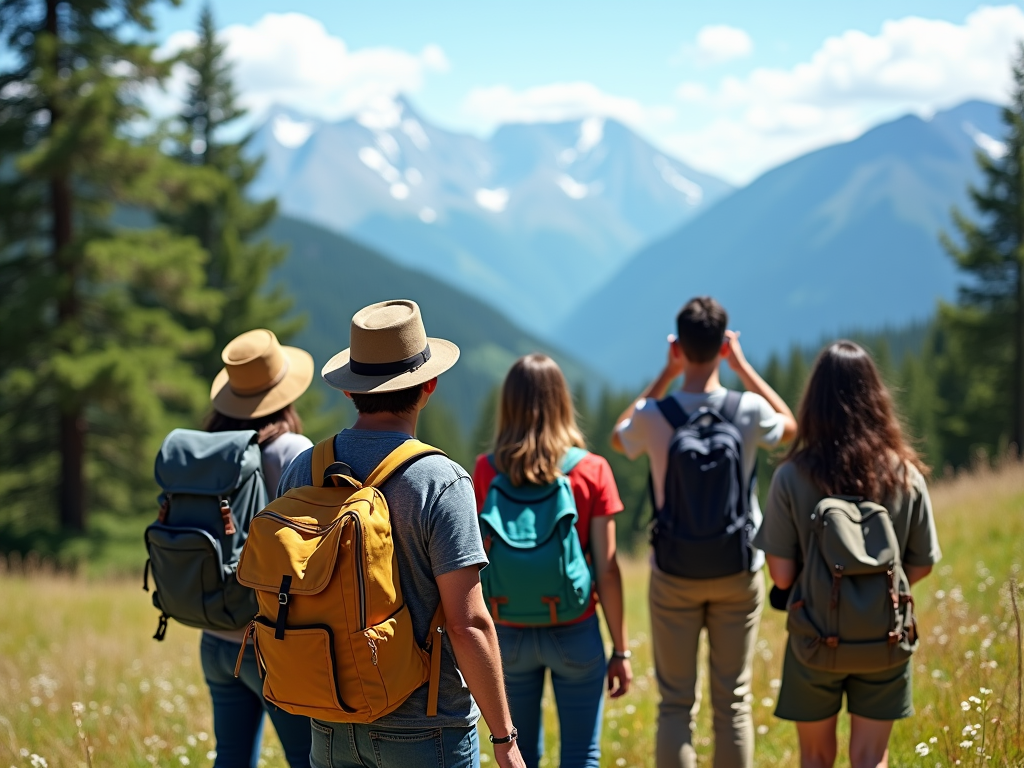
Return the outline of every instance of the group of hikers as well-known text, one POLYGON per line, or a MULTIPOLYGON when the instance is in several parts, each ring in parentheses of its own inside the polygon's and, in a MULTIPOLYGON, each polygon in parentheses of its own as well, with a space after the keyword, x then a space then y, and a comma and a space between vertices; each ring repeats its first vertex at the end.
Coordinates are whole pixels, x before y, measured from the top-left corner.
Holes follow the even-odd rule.
MULTIPOLYGON (((623 508, 609 462, 587 450, 564 375, 552 358, 534 353, 515 361, 501 389, 493 447, 477 459, 472 476, 443 453, 415 439, 418 417, 460 355, 455 343, 427 336, 419 306, 397 299, 367 306, 352 317, 350 346, 322 366, 322 379, 352 399, 355 423, 315 446, 304 435, 294 404, 314 379, 313 357, 260 328, 229 342, 211 391, 212 411, 201 430, 174 430, 156 459, 161 513, 146 535, 161 640, 170 618, 202 629, 201 662, 212 700, 217 768, 257 766, 265 712, 270 716, 291 768, 407 768, 480 766, 477 720, 484 717, 498 766, 539 766, 544 747, 542 692, 549 672, 557 707, 562 768, 597 767, 604 700, 626 696, 634 682, 614 519, 623 508), (599 625, 598 604, 607 626, 610 655, 599 625)), ((751 767, 755 752, 751 678, 765 593, 764 564, 772 577, 771 606, 787 612, 788 639, 775 715, 797 723, 802 767, 832 766, 837 756, 837 719, 845 696, 850 719, 850 762, 854 768, 886 766, 892 722, 913 715, 910 658, 918 643, 910 585, 927 575, 940 555, 922 463, 904 436, 890 396, 869 354, 854 342, 837 341, 819 353, 796 416, 747 361, 721 304, 699 296, 680 309, 662 373, 622 413, 609 440, 616 451, 649 460, 653 508, 649 601, 654 668, 660 697, 655 755, 657 768, 695 767, 699 637, 706 629, 716 768, 751 767), (756 487, 757 449, 792 444, 774 475, 762 513, 756 487), (718 375, 725 361, 744 391, 726 390, 718 375)))

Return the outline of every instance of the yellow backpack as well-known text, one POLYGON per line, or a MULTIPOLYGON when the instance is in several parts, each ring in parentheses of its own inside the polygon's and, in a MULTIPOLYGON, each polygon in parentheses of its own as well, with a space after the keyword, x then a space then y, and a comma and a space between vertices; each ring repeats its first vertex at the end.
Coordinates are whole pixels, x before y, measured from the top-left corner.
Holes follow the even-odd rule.
MULTIPOLYGON (((444 616, 440 604, 432 620, 424 648, 418 643, 402 593, 387 503, 379 488, 392 474, 420 456, 442 452, 413 439, 406 442, 390 454, 361 484, 346 465, 334 462, 333 437, 316 444, 312 457, 313 486, 290 489, 253 518, 238 568, 238 582, 256 590, 259 612, 247 630, 246 639, 252 635, 267 700, 288 712, 334 722, 369 723, 393 711, 425 683, 429 682, 427 716, 436 715, 444 616)), ((238 674, 245 648, 244 640, 234 674, 238 674)))

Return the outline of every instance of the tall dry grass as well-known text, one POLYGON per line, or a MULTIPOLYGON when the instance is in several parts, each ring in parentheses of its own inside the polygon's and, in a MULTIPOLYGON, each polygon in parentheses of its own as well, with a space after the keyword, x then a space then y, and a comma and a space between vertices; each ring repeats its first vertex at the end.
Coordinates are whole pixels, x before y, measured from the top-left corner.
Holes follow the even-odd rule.
MULTIPOLYGON (((0 766, 159 766, 210 765, 213 747, 208 696, 198 664, 198 632, 173 624, 164 643, 151 640, 157 617, 138 581, 88 579, 31 562, 1 569, 0 587, 0 766)), ((995 471, 981 470, 934 484, 933 498, 944 558, 933 575, 914 588, 925 640, 914 660, 916 717, 897 723, 892 738, 893 766, 1024 765, 1024 750, 1019 723, 1019 643, 1011 588, 1024 562, 1024 466, 1009 464, 995 471)), ((651 766, 657 697, 649 646, 646 600, 647 567, 641 560, 624 563, 636 685, 630 696, 608 703, 605 714, 602 766, 651 766)), ((787 766, 797 764, 794 726, 772 718, 785 639, 782 614, 767 610, 762 625, 753 689, 758 765, 787 766)), ((702 765, 711 765, 710 707, 701 705, 695 741, 702 765)), ((280 748, 268 724, 261 764, 284 768, 280 748)), ((545 765, 557 765, 557 730, 552 701, 546 700, 549 750, 545 765)), ((1024 594, 1018 594, 1019 610, 1024 611, 1024 594)))

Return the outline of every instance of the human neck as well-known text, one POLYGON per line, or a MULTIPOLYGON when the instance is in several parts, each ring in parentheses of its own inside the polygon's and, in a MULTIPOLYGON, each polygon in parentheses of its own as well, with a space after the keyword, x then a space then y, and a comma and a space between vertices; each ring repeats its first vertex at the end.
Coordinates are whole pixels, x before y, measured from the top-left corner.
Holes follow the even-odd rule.
POLYGON ((398 432, 407 434, 415 437, 419 410, 418 408, 408 413, 390 413, 358 414, 357 418, 352 427, 357 430, 388 432, 398 432))
POLYGON ((721 387, 719 372, 719 361, 717 357, 713 362, 689 365, 685 372, 682 391, 690 393, 706 393, 714 391, 721 387))

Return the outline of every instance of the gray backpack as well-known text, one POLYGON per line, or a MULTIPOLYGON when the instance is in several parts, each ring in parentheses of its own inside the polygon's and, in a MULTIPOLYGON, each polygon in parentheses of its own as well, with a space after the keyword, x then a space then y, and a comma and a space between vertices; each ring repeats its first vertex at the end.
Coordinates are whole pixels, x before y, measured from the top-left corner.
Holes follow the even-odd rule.
POLYGON ((156 458, 155 477, 161 488, 159 518, 144 531, 148 553, 143 588, 147 590, 150 571, 156 588, 152 600, 161 613, 154 639, 164 639, 169 618, 200 629, 231 630, 244 628, 258 611, 254 591, 239 584, 236 577, 238 560, 253 517, 267 504, 267 493, 262 473, 261 454, 255 431, 206 432, 178 429, 167 435, 156 458))
POLYGON ((789 641, 796 658, 811 668, 852 674, 880 671, 906 662, 918 646, 918 635, 909 583, 902 565, 899 543, 888 510, 879 504, 850 497, 828 497, 819 502, 812 515, 813 526, 804 555, 804 565, 787 603, 789 641))

